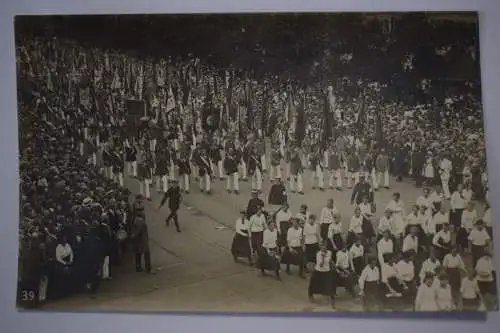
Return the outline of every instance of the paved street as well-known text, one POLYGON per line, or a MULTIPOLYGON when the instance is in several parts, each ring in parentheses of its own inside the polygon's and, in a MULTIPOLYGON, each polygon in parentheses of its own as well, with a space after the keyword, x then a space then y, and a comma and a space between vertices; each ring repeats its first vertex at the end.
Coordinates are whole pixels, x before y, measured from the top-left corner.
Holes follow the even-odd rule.
MULTIPOLYGON (((197 184, 193 182, 191 194, 185 196, 180 212, 181 234, 177 233, 172 225, 166 228, 163 221, 168 214, 168 207, 155 211, 163 195, 152 190, 152 201, 147 203, 147 213, 150 236, 153 266, 158 270, 158 275, 148 275, 135 272, 132 257, 126 265, 115 269, 113 281, 103 281, 96 299, 91 299, 86 295, 77 295, 45 305, 47 309, 94 309, 128 311, 312 311, 331 311, 328 300, 319 298, 317 304, 311 304, 307 297, 307 280, 300 279, 294 271, 290 277, 283 272, 283 282, 279 282, 270 277, 262 277, 258 271, 243 263, 235 264, 230 253, 234 224, 240 209, 246 206, 250 194, 251 182, 241 182, 241 195, 229 194, 224 190, 225 182, 216 180, 213 186, 213 195, 205 195, 200 192, 197 184)), ((304 176, 306 195, 292 194, 290 199, 292 212, 296 213, 300 204, 306 203, 312 212, 318 214, 328 198, 333 198, 342 215, 343 223, 346 229, 353 210, 349 203, 351 190, 338 191, 328 190, 324 192, 311 190, 310 174, 308 170, 304 176)), ((378 217, 394 191, 400 191, 408 210, 421 191, 408 182, 397 183, 393 180, 391 190, 382 190, 376 193, 377 213, 378 217)), ((352 311, 361 310, 360 300, 354 300, 341 288, 338 293, 337 311, 352 311)), ((126 185, 136 194, 139 189, 138 182, 134 179, 126 177, 126 185)), ((267 202, 267 194, 270 186, 267 178, 264 183, 263 198, 267 202)))

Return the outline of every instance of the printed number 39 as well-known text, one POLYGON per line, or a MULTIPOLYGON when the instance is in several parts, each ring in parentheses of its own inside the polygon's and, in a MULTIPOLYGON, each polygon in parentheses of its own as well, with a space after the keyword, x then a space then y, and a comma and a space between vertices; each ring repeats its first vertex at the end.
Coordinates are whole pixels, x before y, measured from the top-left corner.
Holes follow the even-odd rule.
POLYGON ((22 291, 21 294, 21 300, 24 301, 33 301, 35 299, 35 295, 34 291, 22 291))

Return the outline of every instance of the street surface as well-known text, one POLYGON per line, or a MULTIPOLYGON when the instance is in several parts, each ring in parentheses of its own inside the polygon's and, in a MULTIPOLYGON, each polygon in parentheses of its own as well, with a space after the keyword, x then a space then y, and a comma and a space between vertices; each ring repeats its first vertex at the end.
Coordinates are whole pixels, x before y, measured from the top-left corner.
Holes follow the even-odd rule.
MULTIPOLYGON (((157 193, 152 184, 152 202, 146 201, 147 218, 153 267, 157 269, 157 275, 136 273, 132 255, 125 266, 115 268, 112 281, 103 281, 95 300, 84 294, 74 296, 47 304, 44 309, 63 310, 152 311, 223 311, 228 312, 241 311, 264 312, 313 311, 362 311, 361 300, 352 298, 343 288, 339 288, 335 310, 330 307, 328 299, 317 296, 317 302, 313 304, 309 302, 307 295, 308 279, 301 279, 292 267, 292 276, 282 271, 283 282, 276 281, 273 277, 261 277, 260 271, 248 266, 246 262, 234 263, 230 251, 235 222, 239 215, 240 209, 245 208, 250 197, 251 182, 240 182, 240 195, 230 194, 225 190, 225 181, 214 180, 212 195, 202 194, 192 176, 191 193, 184 196, 179 216, 182 232, 177 234, 174 226, 166 227, 164 221, 169 212, 167 205, 156 211, 163 194, 157 193)), ((307 204, 311 212, 319 215, 328 198, 333 198, 342 216, 343 225, 346 230, 353 212, 350 202, 351 189, 342 191, 330 190, 323 191, 312 190, 310 170, 304 173, 304 187, 305 195, 289 194, 292 213, 296 214, 301 204, 307 204)), ((422 190, 415 187, 410 181, 398 182, 391 178, 391 189, 376 191, 377 221, 394 192, 400 192, 408 213, 422 190)), ((126 185, 134 194, 139 192, 139 181, 126 176, 126 185)), ((261 198, 266 202, 271 181, 266 177, 261 198)))

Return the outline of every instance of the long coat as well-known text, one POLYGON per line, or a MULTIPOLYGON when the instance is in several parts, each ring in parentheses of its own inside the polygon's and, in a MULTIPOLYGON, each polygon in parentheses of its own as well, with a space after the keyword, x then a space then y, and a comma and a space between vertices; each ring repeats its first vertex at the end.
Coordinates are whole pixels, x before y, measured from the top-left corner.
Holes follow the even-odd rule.
POLYGON ((147 224, 144 220, 138 220, 136 219, 132 226, 132 240, 131 244, 133 249, 136 253, 144 253, 149 252, 149 236, 147 224))

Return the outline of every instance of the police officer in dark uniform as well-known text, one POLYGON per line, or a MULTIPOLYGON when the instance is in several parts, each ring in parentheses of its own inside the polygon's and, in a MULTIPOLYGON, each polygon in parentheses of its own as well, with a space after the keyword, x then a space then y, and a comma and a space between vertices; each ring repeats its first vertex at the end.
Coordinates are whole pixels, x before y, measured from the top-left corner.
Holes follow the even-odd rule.
POLYGON ((369 203, 373 203, 374 199, 373 190, 371 185, 365 181, 365 176, 361 174, 359 181, 359 183, 355 185, 351 196, 351 205, 355 204, 353 203, 355 202, 358 206, 362 201, 363 197, 367 197, 369 202, 369 203))

